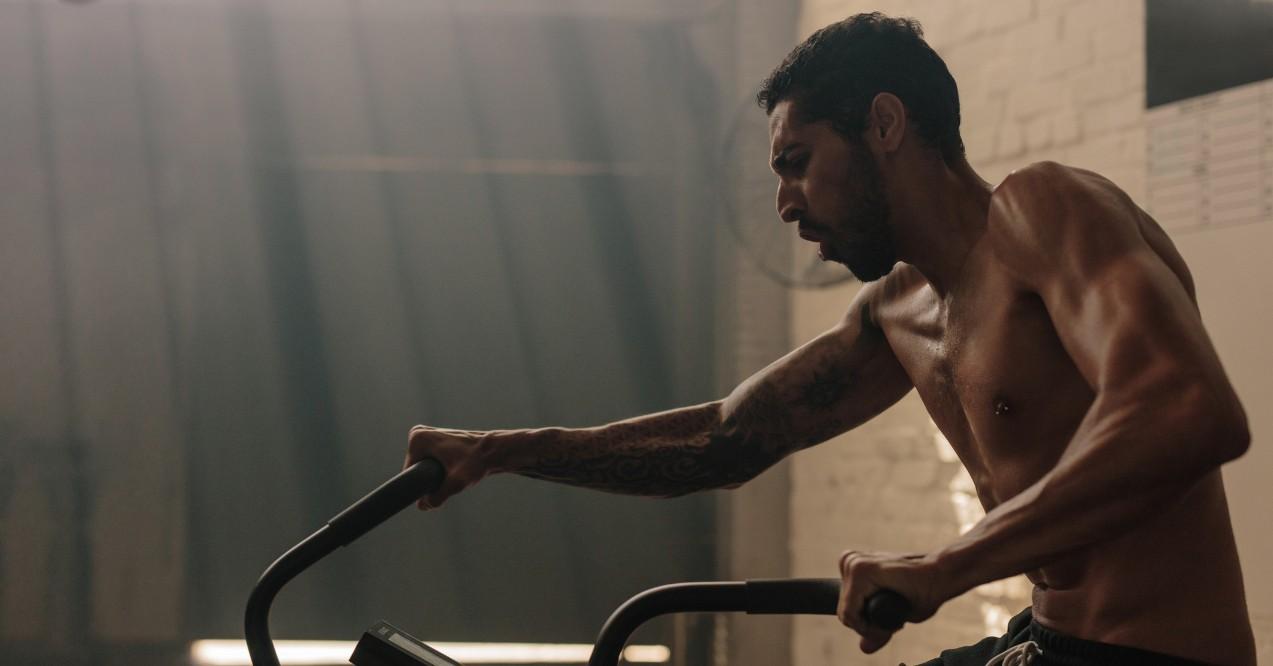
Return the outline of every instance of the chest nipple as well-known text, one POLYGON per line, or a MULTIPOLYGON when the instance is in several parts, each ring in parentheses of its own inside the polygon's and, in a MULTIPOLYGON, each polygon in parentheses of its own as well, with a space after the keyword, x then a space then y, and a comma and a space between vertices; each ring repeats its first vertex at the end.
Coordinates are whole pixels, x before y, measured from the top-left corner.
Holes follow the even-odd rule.
POLYGON ((1004 416, 1010 414, 1012 410, 1012 407, 1008 401, 1004 398, 1000 397, 995 400, 993 406, 993 414, 997 416, 1004 416))

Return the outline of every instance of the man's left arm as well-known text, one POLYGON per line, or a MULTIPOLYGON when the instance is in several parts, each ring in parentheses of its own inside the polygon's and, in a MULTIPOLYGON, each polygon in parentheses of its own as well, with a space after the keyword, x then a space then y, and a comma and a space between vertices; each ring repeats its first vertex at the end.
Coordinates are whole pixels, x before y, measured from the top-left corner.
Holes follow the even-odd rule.
MULTIPOLYGON (((999 255, 1027 288, 1041 296, 1064 347, 1095 392, 1094 401, 1054 468, 1026 490, 997 506, 971 530, 943 550, 906 561, 847 552, 840 562, 846 580, 862 579, 843 601, 841 619, 861 633, 860 602, 878 587, 893 584, 917 606, 912 621, 925 619, 947 600, 981 584, 1040 568, 1070 552, 1119 535, 1172 503, 1201 478, 1246 451, 1249 441, 1245 415, 1205 332, 1198 311, 1184 285, 1141 235, 1135 205, 1119 192, 1078 181, 1075 175, 1043 171, 1014 174, 1002 186, 992 205, 989 233, 999 255)), ((872 652, 889 640, 887 633, 866 628, 862 649, 872 652)))

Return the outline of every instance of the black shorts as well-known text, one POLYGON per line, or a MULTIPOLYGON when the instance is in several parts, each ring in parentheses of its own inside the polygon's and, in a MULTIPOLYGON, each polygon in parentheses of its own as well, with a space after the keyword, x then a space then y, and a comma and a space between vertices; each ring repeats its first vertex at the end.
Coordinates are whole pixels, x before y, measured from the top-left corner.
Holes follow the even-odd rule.
POLYGON ((1033 666, 1205 666, 1200 662, 1129 647, 1079 639, 1059 633, 1044 627, 1033 620, 1032 611, 1028 608, 1010 620, 1007 633, 999 638, 987 638, 973 645, 945 651, 938 658, 925 662, 919 666, 984 666, 995 657, 1014 647, 1033 641, 1039 653, 1031 662, 1012 660, 1007 663, 1029 663, 1033 666))

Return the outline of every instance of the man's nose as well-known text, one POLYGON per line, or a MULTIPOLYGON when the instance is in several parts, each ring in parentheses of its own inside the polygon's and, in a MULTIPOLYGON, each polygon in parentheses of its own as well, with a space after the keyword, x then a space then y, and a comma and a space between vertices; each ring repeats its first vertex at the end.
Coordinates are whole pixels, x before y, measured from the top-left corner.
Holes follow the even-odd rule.
POLYGON ((804 209, 803 200, 795 188, 780 183, 777 193, 776 203, 777 211, 781 220, 788 223, 796 222, 802 218, 804 209))

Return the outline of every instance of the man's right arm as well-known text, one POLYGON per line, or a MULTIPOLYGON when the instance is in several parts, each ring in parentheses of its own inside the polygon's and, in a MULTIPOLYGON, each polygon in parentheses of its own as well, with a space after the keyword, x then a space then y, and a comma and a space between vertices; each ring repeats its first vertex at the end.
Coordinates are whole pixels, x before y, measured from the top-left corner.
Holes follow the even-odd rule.
POLYGON ((870 283, 862 288, 840 324, 753 375, 723 400, 633 418, 597 427, 467 432, 420 428, 413 430, 407 463, 429 454, 439 458, 448 469, 448 483, 427 502, 435 507, 450 495, 492 473, 505 472, 616 493, 670 497, 705 489, 737 487, 793 452, 823 442, 877 415, 908 392, 912 385, 870 314, 870 304, 879 283, 870 283))

